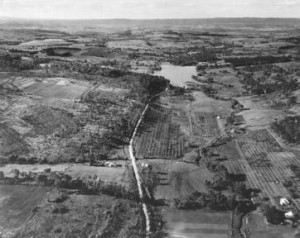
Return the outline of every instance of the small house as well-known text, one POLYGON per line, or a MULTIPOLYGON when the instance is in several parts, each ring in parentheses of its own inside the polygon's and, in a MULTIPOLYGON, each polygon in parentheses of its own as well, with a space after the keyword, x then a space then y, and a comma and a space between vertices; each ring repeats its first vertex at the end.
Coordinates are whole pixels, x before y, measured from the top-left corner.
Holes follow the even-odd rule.
POLYGON ((292 219, 296 217, 295 216, 293 212, 291 211, 289 211, 285 213, 285 217, 288 219, 292 219))
POLYGON ((284 198, 280 198, 280 202, 279 202, 281 206, 285 206, 290 205, 290 201, 288 199, 284 198))

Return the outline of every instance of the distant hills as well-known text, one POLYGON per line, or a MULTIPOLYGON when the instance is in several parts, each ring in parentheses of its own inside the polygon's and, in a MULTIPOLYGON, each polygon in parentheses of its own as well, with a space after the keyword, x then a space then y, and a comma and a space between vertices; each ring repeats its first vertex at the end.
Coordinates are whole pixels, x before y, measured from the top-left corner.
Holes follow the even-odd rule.
POLYGON ((182 28, 189 29, 216 29, 214 28, 223 29, 264 29, 271 28, 276 30, 285 29, 300 29, 300 18, 220 18, 198 19, 97 19, 75 20, 47 20, 29 19, 7 18, 0 18, 0 28, 47 28, 66 28, 90 30, 94 30, 98 28, 151 28, 155 29, 159 28, 174 29, 178 29, 182 28))

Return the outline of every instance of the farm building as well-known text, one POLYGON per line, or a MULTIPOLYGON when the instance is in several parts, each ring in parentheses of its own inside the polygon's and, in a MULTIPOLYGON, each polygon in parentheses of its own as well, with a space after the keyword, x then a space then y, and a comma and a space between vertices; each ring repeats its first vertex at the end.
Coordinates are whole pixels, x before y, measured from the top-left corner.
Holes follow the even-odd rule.
POLYGON ((288 199, 284 198, 280 198, 280 204, 281 206, 285 206, 290 205, 290 201, 288 199))

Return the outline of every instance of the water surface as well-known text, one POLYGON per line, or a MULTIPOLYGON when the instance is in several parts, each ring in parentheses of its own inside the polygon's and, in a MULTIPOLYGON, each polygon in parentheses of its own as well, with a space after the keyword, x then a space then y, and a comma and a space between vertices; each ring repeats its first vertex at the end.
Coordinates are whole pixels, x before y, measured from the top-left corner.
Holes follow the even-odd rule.
POLYGON ((196 82, 192 79, 192 75, 196 75, 196 67, 194 66, 177 66, 167 63, 163 63, 161 66, 162 69, 160 71, 156 71, 155 70, 154 75, 161 76, 165 77, 165 78, 170 80, 171 84, 175 86, 179 86, 182 87, 187 85, 185 83, 188 81, 192 81, 196 82))

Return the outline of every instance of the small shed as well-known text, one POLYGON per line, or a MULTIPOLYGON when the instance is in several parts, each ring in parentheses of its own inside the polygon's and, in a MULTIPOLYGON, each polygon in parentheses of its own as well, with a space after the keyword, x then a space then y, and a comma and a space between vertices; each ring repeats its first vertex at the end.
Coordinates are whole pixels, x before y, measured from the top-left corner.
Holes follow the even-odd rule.
POLYGON ((286 198, 280 198, 280 201, 279 202, 281 206, 285 206, 290 205, 290 201, 286 198))
POLYGON ((289 211, 285 213, 285 217, 288 219, 292 219, 296 217, 295 216, 293 212, 291 211, 289 211))

